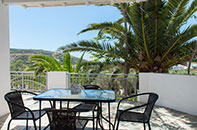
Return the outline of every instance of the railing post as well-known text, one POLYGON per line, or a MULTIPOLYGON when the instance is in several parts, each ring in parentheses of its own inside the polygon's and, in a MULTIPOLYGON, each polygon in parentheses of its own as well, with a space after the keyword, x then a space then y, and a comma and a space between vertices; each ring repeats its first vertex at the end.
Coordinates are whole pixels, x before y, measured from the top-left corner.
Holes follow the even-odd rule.
POLYGON ((101 86, 101 74, 99 72, 99 86, 101 86))
POLYGON ((66 85, 67 87, 65 88, 70 88, 71 87, 70 85, 71 83, 70 82, 71 78, 70 80, 71 77, 69 72, 66 72, 66 85))
POLYGON ((24 90, 24 72, 22 72, 22 90, 24 90))
POLYGON ((46 72, 46 90, 48 90, 48 72, 46 72))
MULTIPOLYGON (((138 75, 135 75, 134 80, 134 90, 135 96, 137 93, 137 80, 138 76, 137 78, 138 75)), ((135 98, 135 101, 137 101, 137 98, 135 98)))
POLYGON ((136 95, 137 93, 137 75, 135 75, 134 80, 134 91, 136 95))
POLYGON ((128 75, 127 74, 123 74, 123 81, 124 95, 127 96, 128 96, 128 86, 127 79, 128 75))

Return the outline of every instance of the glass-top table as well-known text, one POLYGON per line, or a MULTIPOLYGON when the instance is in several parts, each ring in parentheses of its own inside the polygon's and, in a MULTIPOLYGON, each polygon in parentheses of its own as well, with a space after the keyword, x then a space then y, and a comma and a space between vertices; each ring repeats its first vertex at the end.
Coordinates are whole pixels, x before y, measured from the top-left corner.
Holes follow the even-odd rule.
POLYGON ((115 92, 112 90, 96 90, 92 89, 86 90, 84 89, 81 93, 77 94, 71 94, 71 90, 69 89, 51 89, 35 96, 34 97, 33 99, 36 100, 44 100, 61 101, 82 101, 99 102, 114 102, 116 99, 115 92))
MULTIPOLYGON (((110 103, 116 101, 116 96, 115 91, 111 90, 103 90, 89 89, 85 89, 78 94, 71 94, 71 90, 69 89, 50 89, 33 97, 34 100, 38 100, 39 101, 39 105, 40 113, 41 115, 41 102, 44 101, 52 101, 54 102, 53 107, 55 107, 55 102, 58 101, 73 101, 90 102, 98 102, 99 105, 97 111, 101 117, 102 118, 109 123, 109 129, 111 129, 111 124, 113 128, 113 125, 110 120, 110 103), (108 103, 108 121, 104 116, 103 118, 102 111, 102 103, 108 103)), ((39 125, 39 129, 41 129, 41 119, 40 117, 39 125)), ((98 125, 100 125, 102 129, 104 129, 100 124, 98 125)), ((99 120, 100 120, 99 116, 98 119, 99 120)))

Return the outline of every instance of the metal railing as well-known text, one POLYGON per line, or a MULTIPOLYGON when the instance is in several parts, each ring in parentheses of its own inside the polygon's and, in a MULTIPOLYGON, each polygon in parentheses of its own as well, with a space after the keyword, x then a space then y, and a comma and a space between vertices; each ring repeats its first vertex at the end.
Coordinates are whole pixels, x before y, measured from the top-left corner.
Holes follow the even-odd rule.
MULTIPOLYGON (((120 96, 126 96, 134 94, 138 93, 137 92, 137 75, 130 75, 118 74, 98 73, 66 73, 68 76, 69 81, 68 79, 69 84, 74 83, 79 83, 83 85, 92 84, 98 85, 102 87, 104 89, 110 89, 115 90, 117 95, 120 96)), ((32 91, 43 91, 47 89, 47 74, 39 75, 35 76, 34 72, 28 72, 12 71, 11 74, 11 89, 31 90, 32 91)))
POLYGON ((70 78, 70 83, 79 83, 83 85, 92 84, 98 85, 102 87, 102 89, 110 89, 115 90, 117 95, 122 96, 126 96, 134 94, 138 93, 137 92, 137 75, 130 75, 118 74, 100 73, 68 73, 70 78))
POLYGON ((37 77, 34 72, 30 72, 16 71, 12 71, 10 72, 11 80, 11 89, 14 90, 25 90, 38 91, 42 91, 46 90, 46 74, 41 75, 37 75, 37 77))

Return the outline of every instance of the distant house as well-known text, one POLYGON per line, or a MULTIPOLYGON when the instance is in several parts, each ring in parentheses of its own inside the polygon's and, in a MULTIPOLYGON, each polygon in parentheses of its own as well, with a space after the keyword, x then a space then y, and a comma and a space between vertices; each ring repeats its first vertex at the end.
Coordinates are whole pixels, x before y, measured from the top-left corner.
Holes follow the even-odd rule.
POLYGON ((197 63, 191 63, 191 69, 197 68, 197 63))
MULTIPOLYGON (((176 66, 173 66, 172 69, 177 70, 187 69, 188 67, 188 62, 187 65, 180 65, 180 64, 176 66)), ((191 69, 193 69, 197 67, 197 63, 191 63, 191 69)))
POLYGON ((177 70, 187 69, 187 66, 183 65, 176 65, 178 66, 173 66, 172 69, 177 70))

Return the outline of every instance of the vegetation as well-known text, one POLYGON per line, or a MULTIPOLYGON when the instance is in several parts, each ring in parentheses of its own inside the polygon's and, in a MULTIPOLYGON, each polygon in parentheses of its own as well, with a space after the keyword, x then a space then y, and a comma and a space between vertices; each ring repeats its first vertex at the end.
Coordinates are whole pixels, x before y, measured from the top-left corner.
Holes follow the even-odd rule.
POLYGON ((81 59, 80 57, 76 65, 77 66, 72 65, 71 57, 69 53, 65 53, 63 56, 63 61, 62 63, 57 60, 56 58, 43 55, 32 55, 29 59, 32 63, 33 61, 33 65, 29 66, 30 67, 25 70, 30 71, 35 71, 35 74, 51 71, 62 71, 75 72, 79 72, 82 66, 82 62, 84 54, 84 52, 81 57, 81 59))
MULTIPOLYGON (((96 24, 92 24, 87 28, 81 31, 80 33, 95 30, 99 30, 98 37, 96 40, 88 41, 81 41, 58 48, 63 52, 73 51, 77 51, 96 52, 93 54, 100 58, 109 58, 113 60, 119 59, 125 63, 125 73, 128 73, 130 68, 132 68, 140 72, 159 72, 161 73, 168 72, 168 69, 175 65, 180 64, 184 64, 189 61, 194 51, 197 41, 195 38, 197 35, 197 24, 195 23, 191 25, 186 26, 185 24, 189 19, 193 17, 196 12, 197 8, 197 0, 192 0, 192 2, 189 6, 188 4, 190 0, 170 0, 166 1, 160 0, 150 0, 146 2, 127 4, 116 4, 115 7, 119 9, 123 17, 115 22, 108 22, 96 24)), ((194 61, 196 60, 196 56, 192 56, 194 61)))
POLYGON ((52 56, 53 52, 49 51, 42 50, 28 49, 12 49, 11 47, 10 52, 10 61, 11 71, 24 71, 28 66, 32 64, 32 63, 28 61, 28 59, 31 55, 40 54, 46 55, 48 56, 52 56))
MULTIPOLYGON (((61 71, 78 72, 80 71, 92 73, 107 72, 112 72, 111 81, 99 80, 95 80, 97 75, 91 77, 85 76, 79 77, 77 82, 81 82, 88 81, 85 83, 92 83, 101 82, 102 86, 107 86, 109 89, 113 89, 117 91, 122 91, 123 86, 124 88, 125 96, 130 94, 134 90, 126 87, 136 83, 135 81, 128 81, 129 77, 126 76, 132 71, 135 72, 156 72, 163 73, 167 72, 180 74, 180 71, 169 69, 174 65, 190 63, 197 60, 196 50, 197 46, 197 42, 196 38, 197 34, 197 23, 192 23, 191 25, 185 24, 189 19, 193 17, 197 9, 197 0, 191 0, 191 4, 189 4, 190 0, 149 0, 145 2, 128 4, 128 3, 114 5, 120 12, 123 17, 115 22, 108 22, 93 24, 80 32, 79 34, 94 30, 99 30, 98 37, 91 41, 82 41, 61 47, 59 49, 63 56, 56 58, 52 56, 52 53, 48 52, 41 54, 42 50, 38 51, 33 54, 24 50, 20 50, 22 54, 15 50, 14 58, 21 56, 22 60, 14 61, 15 66, 13 66, 11 62, 11 67, 15 70, 25 69, 28 65, 30 67, 26 70, 36 71, 37 74, 48 71, 61 71), (68 51, 80 51, 89 52, 98 59, 93 62, 82 63, 83 55, 76 63, 76 67, 71 61, 71 57, 68 51), (126 75, 120 79, 116 81, 112 78, 116 77, 115 73, 122 72, 123 68, 126 75), (30 57, 30 62, 24 64, 23 59, 30 57), (82 81, 82 78, 87 79, 82 81), (113 88, 109 88, 109 87, 113 86, 113 88)), ((197 74, 195 69, 190 71, 188 68, 188 73, 197 74)), ((19 80, 14 78, 14 80, 17 85, 19 80)), ((26 87, 30 89, 29 81, 26 87)), ((183 74, 187 74, 187 70, 184 70, 183 74)), ((72 81, 76 82, 73 77, 72 81)), ((33 77, 30 81, 34 80, 33 77)), ((105 78, 109 80, 109 77, 105 78)), ((28 78, 24 80, 29 80, 28 78)))
POLYGON ((41 54, 45 55, 52 56, 53 52, 51 51, 42 50, 30 49, 17 49, 11 48, 10 50, 10 54, 41 54))
MULTIPOLYGON (((177 70, 173 69, 170 69, 169 72, 171 74, 176 74, 187 75, 188 73, 186 69, 177 70)), ((197 75, 197 68, 195 68, 193 69, 190 70, 190 75, 197 75)))
POLYGON ((13 60, 11 60, 10 65, 10 70, 13 71, 22 71, 26 69, 24 68, 27 68, 28 63, 29 65, 27 58, 25 57, 26 58, 22 57, 19 57, 21 58, 17 58, 13 60))
MULTIPOLYGON (((11 47, 10 52, 10 64, 11 68, 10 66, 11 71, 23 71, 27 68, 33 64, 33 62, 31 62, 28 60, 30 56, 35 55, 45 55, 51 57, 53 56, 54 52, 50 51, 41 50, 29 49, 12 49, 11 47)), ((71 57, 72 64, 76 64, 79 58, 72 56, 71 57)), ((60 61, 62 61, 62 59, 60 56, 60 61)))

